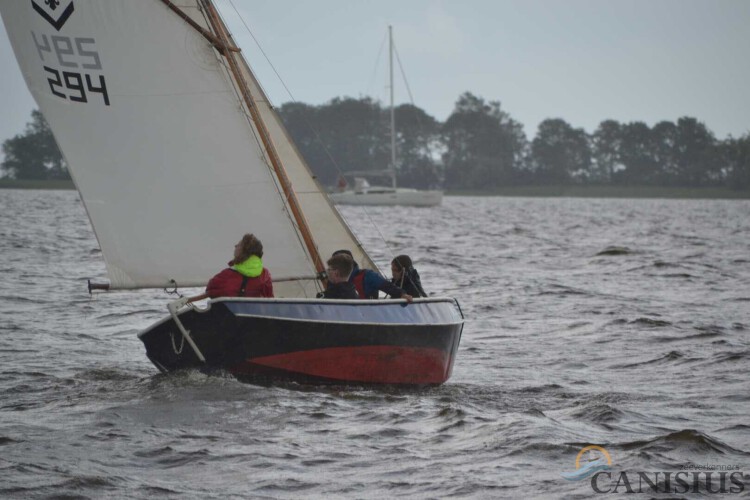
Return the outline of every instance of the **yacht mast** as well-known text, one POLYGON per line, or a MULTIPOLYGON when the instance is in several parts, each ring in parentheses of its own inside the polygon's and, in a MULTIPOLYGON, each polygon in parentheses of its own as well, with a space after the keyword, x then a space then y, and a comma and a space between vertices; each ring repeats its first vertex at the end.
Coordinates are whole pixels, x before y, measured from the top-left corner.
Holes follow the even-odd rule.
POLYGON ((390 115, 391 149, 391 164, 390 166, 393 188, 396 188, 396 135, 395 120, 394 97, 393 54, 393 49, 392 26, 389 25, 388 29, 389 35, 389 65, 390 87, 390 115))

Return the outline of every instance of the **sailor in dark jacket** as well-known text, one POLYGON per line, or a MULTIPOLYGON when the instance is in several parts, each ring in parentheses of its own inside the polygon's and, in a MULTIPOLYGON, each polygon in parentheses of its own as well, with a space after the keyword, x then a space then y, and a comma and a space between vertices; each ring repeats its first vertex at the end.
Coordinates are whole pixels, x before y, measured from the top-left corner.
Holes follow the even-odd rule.
POLYGON ((328 285, 321 297, 331 299, 358 299, 359 296, 353 283, 348 281, 349 275, 353 272, 354 262, 350 255, 343 254, 339 254, 331 257, 327 262, 328 285))
POLYGON ((420 277, 411 260, 408 255, 399 255, 392 260, 391 264, 392 278, 391 283, 399 287, 409 294, 415 297, 428 297, 422 286, 420 277))

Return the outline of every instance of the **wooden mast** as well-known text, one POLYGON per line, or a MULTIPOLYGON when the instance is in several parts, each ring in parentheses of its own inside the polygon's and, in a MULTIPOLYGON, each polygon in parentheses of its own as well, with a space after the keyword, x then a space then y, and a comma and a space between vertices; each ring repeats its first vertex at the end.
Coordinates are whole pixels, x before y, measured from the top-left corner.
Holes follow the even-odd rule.
POLYGON ((170 0, 161 0, 164 4, 174 12, 182 19, 207 39, 217 50, 223 54, 225 50, 240 51, 236 48, 230 48, 224 43, 211 33, 202 27, 192 19, 183 11, 170 0))
POLYGON ((271 140, 270 135, 261 117, 254 100, 242 75, 234 54, 237 50, 229 46, 226 29, 218 14, 211 0, 201 0, 217 38, 221 41, 225 50, 219 50, 228 62, 230 70, 238 86, 252 119, 255 124, 274 170, 283 190, 293 216, 300 230, 304 242, 313 261, 317 272, 324 273, 325 267, 316 246, 307 222, 301 209, 292 185, 271 140))

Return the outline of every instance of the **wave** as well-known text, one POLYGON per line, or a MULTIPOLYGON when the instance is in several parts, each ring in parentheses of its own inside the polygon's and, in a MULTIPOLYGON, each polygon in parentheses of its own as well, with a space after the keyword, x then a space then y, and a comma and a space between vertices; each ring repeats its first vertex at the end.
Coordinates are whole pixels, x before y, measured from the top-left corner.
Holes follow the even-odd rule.
POLYGON ((731 431, 737 431, 750 432, 750 425, 746 424, 738 424, 729 427, 723 428, 719 430, 720 432, 731 431))
POLYGON ((701 333, 699 333, 689 338, 710 337, 719 336, 725 334, 727 328, 717 325, 706 325, 704 326, 699 326, 694 329, 701 333))
POLYGON ((118 487, 117 478, 111 478, 99 476, 75 476, 58 485, 55 485, 55 488, 70 489, 77 491, 85 488, 98 489, 108 489, 118 487))
POLYGON ((607 404, 595 404, 591 405, 587 405, 577 410, 571 415, 577 419, 602 424, 615 422, 621 420, 625 415, 625 413, 617 408, 607 404))
POLYGON ((11 304, 21 304, 19 303, 28 304, 44 304, 49 302, 49 301, 39 297, 25 297, 17 295, 0 295, 0 301, 11 304))
POLYGON ((140 380, 141 376, 125 372, 121 370, 109 368, 98 368, 94 369, 87 369, 79 373, 79 377, 86 380, 97 381, 133 381, 140 380))
POLYGON ((666 343, 680 341, 690 340, 713 339, 717 337, 725 336, 726 329, 723 327, 715 325, 709 325, 702 327, 696 327, 695 329, 698 333, 691 335, 663 336, 665 337, 653 337, 652 341, 666 343))
POLYGON ((599 256, 612 256, 631 255, 636 253, 636 252, 627 247, 614 246, 610 246, 594 255, 599 256))
POLYGON ((658 260, 653 263, 653 267, 660 268, 669 268, 682 267, 680 265, 668 262, 658 260))
POLYGON ((648 440, 636 441, 617 445, 624 450, 637 450, 641 452, 648 451, 654 452, 679 451, 688 452, 696 454, 705 453, 734 454, 738 454, 746 456, 750 456, 750 452, 737 449, 715 438, 694 429, 685 429, 674 432, 648 440))
POLYGON ((646 361, 635 363, 614 366, 613 368, 631 368, 649 365, 679 362, 685 362, 694 361, 694 358, 688 358, 684 353, 674 350, 662 356, 646 361))
POLYGON ((664 278, 673 278, 686 279, 690 279, 695 278, 695 276, 687 273, 670 273, 666 274, 659 275, 657 276, 664 278))
POLYGON ((672 326, 672 323, 668 321, 655 319, 646 317, 642 317, 635 320, 629 322, 630 324, 637 325, 642 325, 650 327, 663 327, 672 326))
POLYGON ((716 354, 713 358, 713 363, 734 362, 750 358, 750 351, 746 350, 747 351, 733 352, 724 352, 716 354))
POLYGON ((539 296, 552 295, 567 296, 572 295, 583 296, 587 296, 592 295, 592 293, 583 289, 579 289, 562 285, 552 285, 550 289, 544 290, 538 293, 539 296))
MULTIPOLYGON (((74 475, 60 482, 43 484, 3 487, 0 491, 0 496, 6 495, 17 498, 26 498, 31 496, 49 498, 89 498, 81 494, 85 491, 98 497, 107 496, 102 492, 106 491, 111 492, 123 484, 123 478, 116 476, 94 476, 74 475)), ((29 473, 32 469, 35 474, 41 473, 52 474, 61 472, 58 468, 50 469, 46 467, 32 466, 28 464, 17 464, 9 469, 22 474, 29 473)))
POLYGON ((4 436, 0 436, 0 446, 23 442, 23 441, 18 440, 4 436))
POLYGON ((163 486, 156 486, 146 485, 140 487, 137 491, 142 491, 146 493, 146 497, 172 495, 172 496, 176 495, 181 492, 176 490, 170 489, 163 486))
POLYGON ((521 393, 534 394, 546 392, 551 390, 556 391, 564 388, 562 386, 554 383, 549 384, 538 386, 525 387, 518 390, 521 393))

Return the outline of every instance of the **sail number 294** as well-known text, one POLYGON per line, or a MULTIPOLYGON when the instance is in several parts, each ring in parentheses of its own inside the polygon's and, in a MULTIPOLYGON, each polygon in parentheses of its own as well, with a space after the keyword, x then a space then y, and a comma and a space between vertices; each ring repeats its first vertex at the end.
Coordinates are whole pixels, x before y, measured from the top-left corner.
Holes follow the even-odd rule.
POLYGON ((39 56, 43 64, 50 90, 55 96, 77 102, 89 103, 89 96, 99 93, 105 105, 109 106, 110 102, 104 77, 100 72, 102 68, 100 56, 95 49, 95 42, 94 38, 71 37, 56 35, 48 36, 31 32, 39 56))
POLYGON ((62 72, 44 65, 44 69, 48 74, 48 81, 51 92, 55 95, 64 99, 68 98, 72 101, 81 102, 88 102, 86 91, 100 93, 106 106, 110 104, 105 82, 103 75, 98 75, 99 83, 94 83, 90 74, 83 74, 75 72, 63 71, 62 72))

